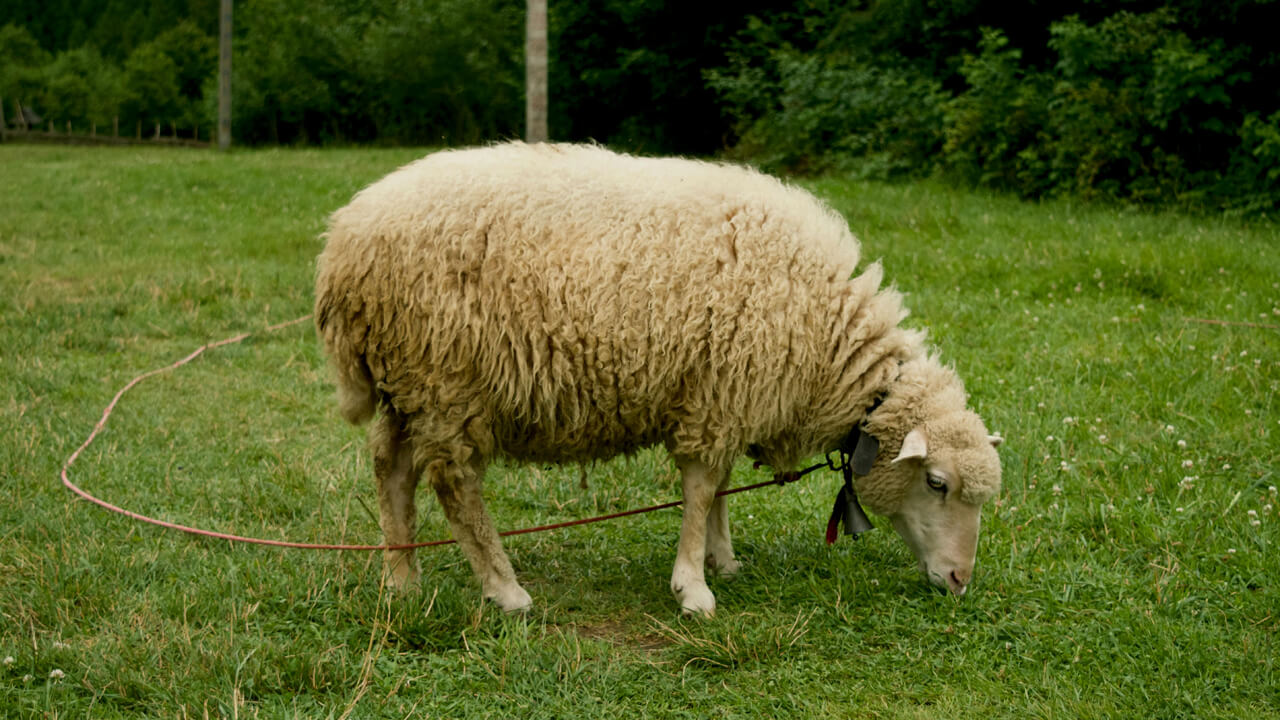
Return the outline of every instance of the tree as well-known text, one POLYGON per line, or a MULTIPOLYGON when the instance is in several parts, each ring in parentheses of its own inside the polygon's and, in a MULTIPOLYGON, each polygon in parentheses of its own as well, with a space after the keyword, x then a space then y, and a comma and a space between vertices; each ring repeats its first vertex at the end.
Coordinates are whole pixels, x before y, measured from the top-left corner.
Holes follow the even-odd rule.
POLYGON ((124 96, 122 104, 122 116, 127 121, 138 121, 145 124, 175 122, 180 109, 177 65, 154 43, 147 43, 138 47, 127 59, 124 68, 124 96))
POLYGON ((0 100, 9 103, 9 107, 13 109, 15 102, 30 104, 42 87, 41 74, 42 67, 49 62, 49 55, 39 45, 32 33, 25 28, 12 24, 8 24, 0 28, 0 100))

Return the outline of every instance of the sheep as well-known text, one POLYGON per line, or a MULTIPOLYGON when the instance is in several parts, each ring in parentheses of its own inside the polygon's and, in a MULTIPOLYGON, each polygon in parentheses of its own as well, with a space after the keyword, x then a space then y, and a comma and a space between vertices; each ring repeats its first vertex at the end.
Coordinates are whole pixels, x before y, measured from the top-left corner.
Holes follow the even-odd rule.
MULTIPOLYGON (((809 193, 748 168, 686 159, 634 157, 594 145, 512 143, 438 152, 403 167, 363 190, 331 216, 316 274, 315 322, 336 377, 340 413, 353 424, 373 420, 369 435, 385 543, 407 545, 415 535, 414 490, 424 473, 485 596, 506 611, 527 610, 532 600, 519 583, 481 497, 481 480, 492 457, 555 463, 591 462, 663 443, 682 475, 683 517, 670 586, 685 614, 711 616, 716 606, 705 571, 731 575, 741 567, 733 552, 724 489, 734 460, 746 455, 780 470, 837 447, 854 430, 876 437, 882 450, 855 489, 872 512, 889 517, 931 583, 959 596, 972 580, 981 506, 999 491, 1001 470, 994 439, 970 409, 958 376, 925 349, 925 332, 901 327, 906 314, 899 291, 882 287, 879 261, 854 276, 861 248, 841 217, 809 193)), ((384 550, 384 583, 405 590, 420 581, 420 571, 412 549, 384 550)))

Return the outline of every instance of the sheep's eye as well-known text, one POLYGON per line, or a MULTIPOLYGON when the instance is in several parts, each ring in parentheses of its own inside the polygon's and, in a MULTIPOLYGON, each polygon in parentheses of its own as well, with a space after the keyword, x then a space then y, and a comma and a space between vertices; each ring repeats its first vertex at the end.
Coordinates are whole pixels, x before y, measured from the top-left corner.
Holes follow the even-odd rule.
POLYGON ((945 495, 948 489, 945 481, 941 478, 933 474, 928 474, 926 477, 926 482, 931 489, 945 495))

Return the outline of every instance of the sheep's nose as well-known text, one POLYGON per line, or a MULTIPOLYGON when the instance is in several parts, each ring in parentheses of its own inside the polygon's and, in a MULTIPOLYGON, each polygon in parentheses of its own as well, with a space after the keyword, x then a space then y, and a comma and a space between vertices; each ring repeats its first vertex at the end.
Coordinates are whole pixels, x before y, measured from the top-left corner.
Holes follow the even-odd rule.
POLYGON ((948 577, 948 582, 951 593, 957 596, 963 595, 966 591, 969 583, 972 577, 972 569, 952 569, 948 577))

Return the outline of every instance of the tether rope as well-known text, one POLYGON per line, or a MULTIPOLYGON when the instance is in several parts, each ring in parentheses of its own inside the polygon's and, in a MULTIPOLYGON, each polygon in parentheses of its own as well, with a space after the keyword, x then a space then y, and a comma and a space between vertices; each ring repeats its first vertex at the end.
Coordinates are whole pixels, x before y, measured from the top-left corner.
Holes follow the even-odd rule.
MULTIPOLYGON (((64 485, 79 497, 107 510, 141 522, 204 537, 236 542, 284 548, 349 551, 401 550, 454 544, 456 540, 446 539, 397 545, 325 544, 265 539, 207 530, 162 520, 125 509, 94 496, 73 483, 68 476, 68 470, 105 427, 110 416, 124 395, 143 381, 160 374, 172 371, 193 361, 208 350, 241 342, 254 334, 245 332, 226 339, 206 344, 172 364, 146 372, 132 379, 118 391, 104 410, 100 419, 83 443, 66 459, 61 471, 61 479, 64 485)), ((666 503, 599 516, 534 527, 504 531, 499 535, 510 536, 588 524, 680 506, 683 501, 673 501, 666 503)), ((747 491, 770 485, 786 485, 819 468, 832 466, 829 460, 801 471, 776 474, 771 480, 718 492, 716 496, 724 496, 747 491)), ((310 314, 290 321, 265 327, 260 333, 273 332, 311 320, 310 314)))

